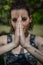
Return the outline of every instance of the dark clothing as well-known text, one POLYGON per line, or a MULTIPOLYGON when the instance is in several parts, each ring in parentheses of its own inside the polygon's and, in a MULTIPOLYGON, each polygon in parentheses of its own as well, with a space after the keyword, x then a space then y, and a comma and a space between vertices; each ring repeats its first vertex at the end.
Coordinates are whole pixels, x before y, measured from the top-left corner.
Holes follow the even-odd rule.
MULTIPOLYGON (((23 54, 15 54, 15 55, 11 53, 13 52, 10 51, 4 54, 4 59, 5 63, 4 61, 5 65, 37 65, 37 59, 36 59, 29 53, 28 52, 23 54)), ((30 44, 34 47, 36 47, 35 43, 34 39, 35 41, 35 35, 32 35, 31 33, 30 40, 30 44)), ((11 40, 11 35, 8 35, 8 43, 10 43, 12 39, 11 40)))

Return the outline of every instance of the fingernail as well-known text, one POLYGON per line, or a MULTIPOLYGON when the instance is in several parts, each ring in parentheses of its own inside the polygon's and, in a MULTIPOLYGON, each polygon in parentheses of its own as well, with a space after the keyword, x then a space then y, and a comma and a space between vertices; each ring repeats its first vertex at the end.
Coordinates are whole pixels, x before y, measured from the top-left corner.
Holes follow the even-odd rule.
POLYGON ((20 22, 22 18, 21 17, 20 15, 18 18, 19 23, 20 22))

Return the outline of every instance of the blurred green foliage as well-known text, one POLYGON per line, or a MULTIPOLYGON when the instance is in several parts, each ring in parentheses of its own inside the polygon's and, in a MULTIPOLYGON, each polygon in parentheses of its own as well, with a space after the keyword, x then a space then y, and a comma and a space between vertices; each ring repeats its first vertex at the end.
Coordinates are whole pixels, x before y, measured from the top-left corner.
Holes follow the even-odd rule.
MULTIPOLYGON (((26 3, 30 5, 31 10, 33 18, 34 24, 43 24, 43 0, 24 0, 26 3)), ((9 16, 10 4, 15 0, 0 0, 0 23, 4 22, 2 23, 9 25, 9 20, 10 22, 9 16)))

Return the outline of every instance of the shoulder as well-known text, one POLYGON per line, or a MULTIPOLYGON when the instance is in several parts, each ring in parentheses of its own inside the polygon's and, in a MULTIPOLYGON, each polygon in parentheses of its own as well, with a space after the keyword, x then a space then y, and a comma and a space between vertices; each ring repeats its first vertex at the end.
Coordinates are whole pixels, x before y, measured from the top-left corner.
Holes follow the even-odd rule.
POLYGON ((14 37, 14 34, 6 33, 2 34, 1 32, 0 37, 5 37, 10 36, 14 37))
POLYGON ((7 40, 9 39, 13 39, 14 38, 14 34, 10 34, 6 33, 7 34, 0 34, 0 43, 7 44, 7 40))
POLYGON ((36 36, 35 42, 36 40, 37 47, 42 53, 43 51, 43 37, 39 36, 36 36))
POLYGON ((32 37, 35 43, 37 47, 39 45, 37 44, 42 44, 43 42, 43 37, 35 35, 36 34, 30 34, 32 40, 32 37))
POLYGON ((39 36, 36 36, 35 39, 37 42, 37 43, 41 43, 43 41, 43 37, 39 36))
POLYGON ((36 35, 35 40, 35 42, 37 45, 38 46, 42 44, 43 44, 43 37, 39 36, 36 35))
POLYGON ((1 32, 0 37, 0 44, 1 44, 5 45, 7 41, 7 35, 6 34, 2 34, 1 32))

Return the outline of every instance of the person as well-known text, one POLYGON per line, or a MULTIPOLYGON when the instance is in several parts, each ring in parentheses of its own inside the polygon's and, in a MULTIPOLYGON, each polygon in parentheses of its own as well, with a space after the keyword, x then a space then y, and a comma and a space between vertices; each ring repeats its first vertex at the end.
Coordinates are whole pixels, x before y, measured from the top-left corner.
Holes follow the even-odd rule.
POLYGON ((28 65, 37 65, 37 60, 39 60, 43 65, 43 38, 39 36, 34 35, 29 33, 29 29, 31 28, 32 20, 32 18, 29 6, 23 1, 22 0, 18 0, 14 2, 11 4, 10 14, 11 22, 10 21, 11 25, 12 28, 14 33, 13 34, 3 35, 0 36, 0 55, 4 55, 4 61, 5 65, 25 65, 23 64, 28 65))

